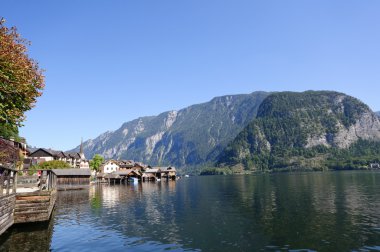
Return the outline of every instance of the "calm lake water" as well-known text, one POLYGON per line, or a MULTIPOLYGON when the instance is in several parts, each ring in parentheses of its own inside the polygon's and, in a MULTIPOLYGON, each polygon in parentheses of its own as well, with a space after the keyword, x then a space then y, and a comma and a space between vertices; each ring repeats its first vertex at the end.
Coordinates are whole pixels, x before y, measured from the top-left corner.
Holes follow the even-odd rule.
POLYGON ((330 173, 282 174, 238 176, 217 176, 185 178, 175 182, 144 183, 137 185, 110 185, 93 186, 89 190, 79 191, 59 192, 55 211, 50 222, 25 226, 15 226, 0 237, 0 251, 164 251, 168 250, 179 251, 380 251, 380 172, 332 172, 330 173))

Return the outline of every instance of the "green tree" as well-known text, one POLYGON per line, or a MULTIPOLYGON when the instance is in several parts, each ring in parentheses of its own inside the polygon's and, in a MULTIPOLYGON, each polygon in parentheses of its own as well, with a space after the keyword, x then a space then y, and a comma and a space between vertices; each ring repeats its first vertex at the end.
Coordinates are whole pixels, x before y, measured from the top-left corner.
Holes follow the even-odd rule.
POLYGON ((97 172, 99 172, 99 168, 102 163, 104 162, 104 158, 100 155, 99 154, 95 154, 92 159, 89 164, 91 169, 97 172))
POLYGON ((13 127, 21 126, 25 119, 24 112, 30 110, 35 104, 37 97, 41 96, 44 85, 44 78, 42 71, 39 67, 37 62, 30 58, 27 53, 27 46, 31 44, 19 35, 15 27, 8 28, 4 25, 5 21, 2 17, 0 20, 0 125, 1 135, 4 130, 7 135, 17 133, 17 130, 13 127))
POLYGON ((16 140, 20 140, 18 132, 18 127, 15 125, 8 124, 4 123, 0 123, 0 136, 1 136, 6 139, 14 138, 16 140))
POLYGON ((57 160, 53 160, 49 161, 46 161, 37 165, 33 165, 29 170, 29 174, 32 175, 38 170, 42 170, 59 169, 64 169, 71 168, 71 166, 67 163, 65 161, 57 160))

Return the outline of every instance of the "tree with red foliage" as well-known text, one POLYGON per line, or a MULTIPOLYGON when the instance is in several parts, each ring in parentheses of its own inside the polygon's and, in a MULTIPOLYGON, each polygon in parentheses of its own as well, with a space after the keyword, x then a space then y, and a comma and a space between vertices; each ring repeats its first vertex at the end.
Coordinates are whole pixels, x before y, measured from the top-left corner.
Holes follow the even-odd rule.
POLYGON ((21 126, 23 121, 25 120, 24 112, 30 110, 35 104, 37 97, 41 96, 44 85, 44 77, 42 71, 39 67, 37 62, 30 58, 27 53, 27 46, 31 44, 19 35, 15 27, 8 28, 4 25, 5 21, 2 17, 0 23, 0 124, 4 125, 21 126))

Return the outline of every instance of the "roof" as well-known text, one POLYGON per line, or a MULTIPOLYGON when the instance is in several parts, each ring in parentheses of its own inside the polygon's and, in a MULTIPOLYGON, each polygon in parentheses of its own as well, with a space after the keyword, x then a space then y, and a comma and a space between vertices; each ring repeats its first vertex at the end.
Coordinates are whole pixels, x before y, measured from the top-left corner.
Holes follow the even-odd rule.
POLYGON ((124 171, 116 171, 115 174, 122 175, 123 176, 128 175, 134 171, 132 169, 128 169, 124 171))
POLYGON ((135 162, 136 163, 133 165, 138 166, 142 168, 148 167, 146 165, 140 162, 135 162))
POLYGON ((145 170, 145 173, 157 173, 161 171, 160 168, 149 168, 145 170))
POLYGON ((37 148, 39 149, 35 149, 29 156, 31 157, 35 156, 33 155, 39 151, 42 151, 46 153, 49 156, 62 158, 66 158, 83 159, 81 160, 85 159, 83 155, 82 157, 81 154, 76 152, 67 152, 52 150, 53 149, 37 148))
POLYGON ((102 165, 106 165, 112 163, 113 163, 118 166, 119 165, 117 160, 111 160, 113 159, 109 160, 108 160, 102 163, 102 165))
POLYGON ((41 148, 39 148, 37 149, 31 153, 30 154, 30 155, 28 156, 33 157, 34 154, 40 151, 42 151, 49 155, 50 156, 54 156, 54 152, 53 154, 54 151, 52 150, 41 148))
POLYGON ((141 176, 145 178, 148 177, 154 177, 155 179, 155 175, 152 173, 145 173, 141 176))
POLYGON ((105 178, 114 179, 119 179, 120 177, 120 175, 113 173, 109 173, 104 176, 105 178))
MULTIPOLYGON (((176 171, 176 168, 174 167, 159 167, 159 168, 161 171, 162 172, 176 171)), ((155 166, 154 168, 156 168, 155 166)))
POLYGON ((131 174, 141 175, 142 174, 138 171, 136 171, 132 169, 129 169, 125 171, 117 171, 113 173, 121 176, 127 176, 131 174))
POLYGON ((118 164, 120 168, 130 168, 135 167, 133 166, 135 165, 131 164, 120 163, 118 164))
POLYGON ((75 152, 73 153, 66 153, 68 152, 64 153, 67 154, 65 155, 76 159, 81 159, 81 158, 80 154, 75 152))
POLYGON ((90 169, 84 169, 73 168, 69 169, 53 169, 52 171, 58 176, 91 176, 91 172, 90 169))

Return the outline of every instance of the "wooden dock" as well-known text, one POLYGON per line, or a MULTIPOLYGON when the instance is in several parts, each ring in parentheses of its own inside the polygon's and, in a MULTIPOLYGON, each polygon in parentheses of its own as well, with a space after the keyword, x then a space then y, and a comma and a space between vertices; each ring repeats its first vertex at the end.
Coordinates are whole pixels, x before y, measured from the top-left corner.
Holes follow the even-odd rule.
POLYGON ((15 170, 13 169, 2 167, 0 165, 0 235, 6 231, 9 227, 13 225, 14 221, 14 212, 16 197, 16 177, 17 175, 15 170))
POLYGON ((44 221, 49 220, 53 209, 55 204, 57 192, 56 190, 51 190, 47 191, 41 191, 25 193, 16 193, 16 199, 14 213, 14 223, 22 223, 44 221))
POLYGON ((17 174, 16 170, 6 167, 0 166, 0 235, 6 231, 11 226, 15 223, 25 223, 43 221, 49 220, 53 210, 57 196, 56 183, 56 176, 52 171, 46 170, 41 172, 39 184, 37 188, 30 192, 16 192, 17 178, 17 174))

